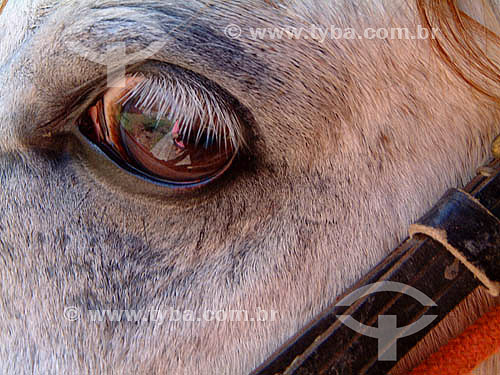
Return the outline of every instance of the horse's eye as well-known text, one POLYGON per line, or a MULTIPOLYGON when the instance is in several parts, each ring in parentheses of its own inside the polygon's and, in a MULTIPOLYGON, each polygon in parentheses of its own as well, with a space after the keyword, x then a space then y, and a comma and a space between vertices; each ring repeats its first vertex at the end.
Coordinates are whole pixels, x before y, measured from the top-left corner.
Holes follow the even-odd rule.
POLYGON ((175 187, 185 187, 194 186, 208 182, 221 175, 230 166, 236 155, 241 127, 238 117, 225 99, 210 91, 201 85, 186 84, 164 78, 148 78, 140 76, 127 77, 127 78, 115 87, 108 89, 103 96, 88 112, 88 120, 80 125, 81 132, 116 162, 131 171, 149 179, 175 187))

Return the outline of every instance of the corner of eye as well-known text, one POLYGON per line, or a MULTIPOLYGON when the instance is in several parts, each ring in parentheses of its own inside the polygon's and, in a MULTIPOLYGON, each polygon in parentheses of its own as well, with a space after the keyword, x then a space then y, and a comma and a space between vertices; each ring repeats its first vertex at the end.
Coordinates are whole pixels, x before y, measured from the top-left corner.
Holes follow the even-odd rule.
POLYGON ((146 80, 146 78, 138 73, 133 75, 127 75, 112 81, 111 82, 104 96, 106 100, 117 102, 126 99, 129 93, 133 92, 138 86, 146 80))

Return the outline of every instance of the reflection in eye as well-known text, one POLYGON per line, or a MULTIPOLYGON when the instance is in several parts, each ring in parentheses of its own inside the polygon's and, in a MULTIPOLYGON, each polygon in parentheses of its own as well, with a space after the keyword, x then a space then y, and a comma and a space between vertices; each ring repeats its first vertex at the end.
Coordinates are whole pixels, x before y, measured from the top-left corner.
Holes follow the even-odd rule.
POLYGON ((110 88, 98 102, 89 109, 89 123, 80 125, 81 132, 110 156, 154 179, 178 186, 191 186, 210 181, 219 176, 230 166, 235 157, 241 137, 241 123, 237 115, 224 98, 201 85, 193 82, 186 83, 163 77, 148 78, 141 76, 129 76, 116 87, 110 88))

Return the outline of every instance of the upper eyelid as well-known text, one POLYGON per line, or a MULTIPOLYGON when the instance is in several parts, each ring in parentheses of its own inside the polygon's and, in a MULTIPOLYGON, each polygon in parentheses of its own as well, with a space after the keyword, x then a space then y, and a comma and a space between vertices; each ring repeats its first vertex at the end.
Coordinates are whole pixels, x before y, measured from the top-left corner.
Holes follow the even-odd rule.
MULTIPOLYGON (((226 142, 228 138, 234 148, 242 151, 247 148, 246 132, 244 128, 247 125, 241 122, 241 117, 233 106, 235 99, 216 84, 203 77, 179 67, 154 61, 150 61, 144 64, 137 64, 128 75, 133 76, 143 76, 155 80, 168 77, 177 83, 177 87, 183 87, 183 97, 173 101, 184 103, 184 106, 177 108, 176 115, 185 116, 191 114, 195 117, 192 106, 197 100, 193 89, 197 88, 201 92, 205 93, 205 103, 212 103, 206 106, 210 111, 207 116, 214 115, 220 121, 224 121, 224 127, 219 127, 219 129, 229 130, 229 134, 215 137, 226 142), (187 102, 192 108, 186 107, 187 102)), ((75 98, 59 119, 53 119, 45 125, 43 124, 36 129, 45 136, 51 136, 56 133, 74 132, 81 118, 86 115, 87 110, 100 98, 104 96, 109 88, 106 85, 110 77, 101 76, 98 80, 87 83, 74 89, 75 98)), ((197 106, 198 114, 203 117, 202 109, 197 106)), ((147 96, 147 86, 144 91, 147 96)), ((241 107, 238 102, 237 107, 241 107)), ((173 96, 169 95, 171 100, 173 96)))
MULTIPOLYGON (((238 114, 232 106, 237 106, 230 94, 214 83, 205 78, 187 70, 167 64, 151 61, 145 64, 139 64, 128 75, 129 77, 138 76, 147 78, 142 82, 157 82, 162 79, 177 83, 176 87, 182 89, 172 93, 168 92, 169 87, 156 87, 163 89, 168 103, 168 98, 172 102, 177 93, 177 101, 182 102, 185 106, 178 107, 176 113, 182 115, 190 111, 189 105, 212 103, 208 108, 217 115, 219 120, 226 120, 225 125, 229 126, 230 135, 234 140, 233 144, 236 148, 245 146, 246 142, 243 129, 245 125, 240 122, 238 114), (203 93, 206 99, 205 103, 197 103, 196 92, 203 93), (230 118, 224 117, 225 114, 234 114, 230 118), (180 93, 183 97, 179 98, 180 93)), ((101 97, 103 97, 108 89, 105 84, 107 77, 102 77, 98 82, 90 82, 74 90, 79 93, 78 97, 71 106, 70 111, 66 113, 67 123, 71 126, 101 97)), ((135 92, 127 94, 130 98, 138 94, 152 95, 151 91, 155 87, 142 85, 135 88, 135 92)), ((201 108, 197 107, 197 111, 202 118, 201 108)), ((155 96, 161 96, 158 91, 155 96)))

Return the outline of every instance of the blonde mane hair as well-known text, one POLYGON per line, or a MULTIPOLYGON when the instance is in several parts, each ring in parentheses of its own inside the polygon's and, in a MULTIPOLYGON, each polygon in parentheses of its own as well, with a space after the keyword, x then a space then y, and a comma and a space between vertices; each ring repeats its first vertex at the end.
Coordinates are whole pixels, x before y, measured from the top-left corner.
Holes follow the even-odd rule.
POLYGON ((456 0, 417 0, 417 6, 425 27, 440 29, 433 41, 433 45, 438 54, 443 58, 456 73, 476 90, 500 104, 500 36, 493 31, 500 30, 500 22, 498 14, 500 3, 486 0, 478 0, 476 4, 470 6, 475 8, 478 15, 486 24, 478 22, 464 11, 469 5, 464 5, 456 0))

